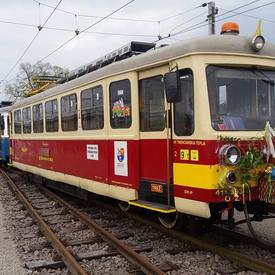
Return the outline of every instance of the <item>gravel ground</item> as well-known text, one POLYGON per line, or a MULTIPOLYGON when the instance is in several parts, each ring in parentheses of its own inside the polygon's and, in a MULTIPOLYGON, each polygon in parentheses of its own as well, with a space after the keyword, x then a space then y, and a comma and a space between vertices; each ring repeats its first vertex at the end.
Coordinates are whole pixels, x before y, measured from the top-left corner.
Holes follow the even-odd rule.
MULTIPOLYGON (((257 235, 264 239, 268 240, 274 244, 275 244, 275 218, 273 219, 267 219, 263 221, 259 222, 252 222, 253 227, 257 235)), ((246 223, 244 224, 238 225, 236 229, 238 231, 242 233, 246 233, 247 235, 251 235, 248 228, 246 223)), ((235 210, 235 214, 236 220, 239 220, 244 219, 244 215, 242 211, 241 213, 235 210)), ((275 214, 272 215, 275 216, 275 214)))
POLYGON ((1 200, 0 207, 0 275, 20 275, 27 274, 27 272, 23 267, 23 265, 18 256, 15 247, 16 247, 9 234, 4 227, 5 212, 2 206, 2 202, 1 200))
MULTIPOLYGON (((122 219, 117 215, 111 211, 90 207, 83 210, 109 231, 119 233, 125 232, 128 236, 124 238, 124 242, 134 247, 142 244, 146 247, 153 248, 141 253, 152 262, 156 264, 165 263, 173 267, 172 271, 166 273, 170 275, 193 274, 229 275, 233 274, 244 275, 260 274, 256 272, 250 271, 216 255, 205 251, 200 251, 185 243, 173 239, 150 227, 142 225, 132 220, 125 218, 122 219)), ((5 202, 5 218, 9 217, 9 221, 6 221, 6 226, 13 235, 17 243, 17 248, 24 262, 36 259, 58 260, 58 257, 52 248, 48 247, 46 239, 39 234, 37 226, 33 224, 31 219, 27 215, 21 204, 11 200, 11 195, 7 191, 4 198, 8 201, 5 202), (25 234, 34 235, 32 238, 24 238, 25 234), (38 244, 43 247, 37 248, 38 244)), ((111 257, 102 257, 98 259, 88 260, 83 260, 82 265, 90 274, 103 275, 128 275, 133 267, 129 262, 119 255, 111 257)), ((51 224, 52 229, 56 230, 63 241, 94 238, 94 233, 89 232, 85 226, 68 214, 61 216, 54 214, 46 217, 50 222, 62 217, 62 223, 55 224, 51 224)), ((88 244, 84 244, 77 246, 67 246, 72 253, 100 252, 109 250, 109 246, 100 241, 99 242, 88 244)), ((246 251, 252 254, 266 258, 270 258, 269 254, 256 248, 252 248, 244 246, 231 248, 241 252, 246 251)), ((62 269, 54 270, 45 269, 33 272, 29 271, 28 274, 35 274, 44 275, 52 274, 57 275, 66 274, 66 270, 62 269)), ((22 184, 25 189, 31 191, 32 188, 26 184, 22 184)), ((1 189, 1 177, 0 180, 0 200, 1 194, 6 192, 1 189)), ((15 272, 9 273, 0 273, 1 274, 27 274, 15 272)), ((54 208, 53 213, 57 211, 54 208)), ((46 211, 42 209, 38 211, 46 211)), ((268 227, 272 227, 271 223, 268 227)))

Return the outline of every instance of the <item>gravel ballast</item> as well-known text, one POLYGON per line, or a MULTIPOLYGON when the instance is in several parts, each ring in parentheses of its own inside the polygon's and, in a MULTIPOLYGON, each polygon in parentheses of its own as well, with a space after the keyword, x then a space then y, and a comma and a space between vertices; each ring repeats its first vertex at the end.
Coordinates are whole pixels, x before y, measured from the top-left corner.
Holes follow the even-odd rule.
POLYGON ((27 274, 27 272, 23 267, 23 265, 18 256, 16 252, 15 245, 11 238, 10 234, 8 233, 4 227, 5 212, 2 206, 2 202, 0 202, 0 274, 7 275, 16 275, 14 274, 22 275, 27 274))

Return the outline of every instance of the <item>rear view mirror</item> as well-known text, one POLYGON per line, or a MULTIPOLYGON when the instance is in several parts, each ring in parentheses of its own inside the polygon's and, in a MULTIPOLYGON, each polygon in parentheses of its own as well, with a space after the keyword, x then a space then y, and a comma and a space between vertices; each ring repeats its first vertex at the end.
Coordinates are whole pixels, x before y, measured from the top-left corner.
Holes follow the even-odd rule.
POLYGON ((180 101, 181 97, 181 94, 180 79, 178 70, 175 72, 170 72, 165 74, 164 77, 164 81, 166 96, 167 102, 172 103, 180 101))

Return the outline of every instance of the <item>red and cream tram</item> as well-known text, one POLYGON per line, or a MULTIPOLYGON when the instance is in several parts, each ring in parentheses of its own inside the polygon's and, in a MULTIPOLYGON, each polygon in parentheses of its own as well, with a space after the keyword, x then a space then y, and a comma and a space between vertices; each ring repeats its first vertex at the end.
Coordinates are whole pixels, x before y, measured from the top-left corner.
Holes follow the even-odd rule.
POLYGON ((265 42, 262 36, 248 37, 228 34, 198 38, 150 50, 154 45, 146 43, 133 43, 94 62, 77 71, 66 81, 44 92, 22 100, 13 105, 11 113, 11 165, 25 171, 59 182, 102 195, 114 198, 127 204, 149 209, 161 214, 161 222, 168 227, 173 226, 177 212, 208 219, 218 219, 223 210, 236 208, 241 211, 245 199, 249 212, 261 217, 267 210, 266 204, 273 201, 273 172, 272 129, 275 125, 275 45, 265 42), (144 53, 131 56, 131 53, 144 53))

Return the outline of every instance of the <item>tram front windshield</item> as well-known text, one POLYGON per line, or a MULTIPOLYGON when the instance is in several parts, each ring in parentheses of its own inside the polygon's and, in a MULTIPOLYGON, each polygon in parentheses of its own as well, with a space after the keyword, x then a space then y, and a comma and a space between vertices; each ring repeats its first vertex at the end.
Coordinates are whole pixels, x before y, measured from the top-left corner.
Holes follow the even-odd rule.
POLYGON ((271 126, 275 127, 275 90, 274 86, 275 80, 275 71, 250 68, 229 68, 214 66, 208 66, 206 71, 209 95, 210 106, 212 126, 215 130, 222 131, 235 131, 264 130, 266 122, 269 121, 271 126))

